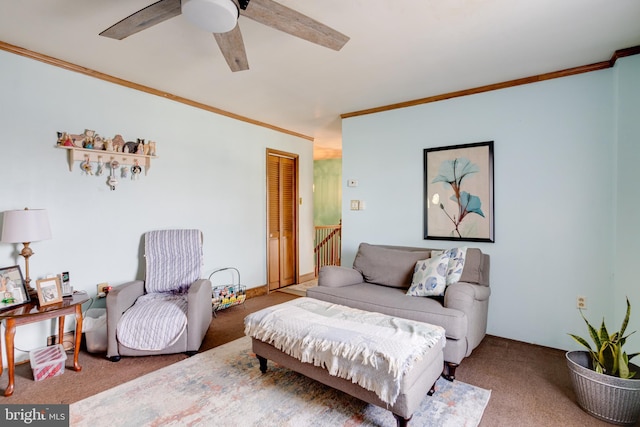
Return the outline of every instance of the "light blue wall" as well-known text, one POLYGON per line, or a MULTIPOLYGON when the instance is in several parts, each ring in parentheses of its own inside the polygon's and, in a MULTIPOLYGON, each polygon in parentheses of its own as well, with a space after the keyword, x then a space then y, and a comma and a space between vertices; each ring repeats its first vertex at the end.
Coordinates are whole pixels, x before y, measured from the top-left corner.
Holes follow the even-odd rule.
MULTIPOLYGON (((394 244, 444 248, 454 246, 454 242, 423 240, 423 148, 495 140, 495 243, 471 243, 491 255, 491 287, 488 334, 559 348, 573 348, 573 343, 566 332, 585 333, 584 326, 576 309, 576 296, 587 296, 588 312, 597 321, 603 314, 610 318, 613 313, 615 288, 620 295, 636 286, 624 284, 614 278, 616 246, 616 220, 624 208, 631 215, 624 226, 635 230, 623 250, 629 250, 628 260, 638 260, 637 199, 621 201, 615 185, 638 195, 634 182, 619 183, 616 176, 618 156, 622 157, 621 170, 634 170, 638 160, 638 96, 629 96, 617 101, 616 83, 625 81, 620 93, 633 81, 636 86, 640 70, 635 59, 623 58, 615 68, 385 112, 343 120, 343 265, 351 265, 359 242, 394 244), (348 211, 351 198, 366 201, 365 211, 348 211), (635 109, 619 124, 616 115, 619 108, 625 108, 632 103, 635 109), (617 132, 628 134, 625 146, 617 152, 617 132), (358 179, 359 188, 346 187, 347 179, 358 179)), ((626 274, 629 281, 634 279, 629 265, 626 274)), ((636 289, 636 305, 640 307, 636 289)))
MULTIPOLYGON (((615 288, 614 298, 615 320, 609 329, 619 329, 626 309, 625 297, 629 297, 632 307, 631 319, 627 332, 639 331, 629 339, 627 352, 640 352, 640 281, 638 273, 638 264, 640 256, 640 187, 639 183, 640 157, 640 55, 623 59, 616 68, 617 89, 616 93, 617 127, 617 158, 616 219, 615 223, 617 244, 614 266, 615 288)), ((634 361, 638 365, 638 358, 634 361)))
MULTIPOLYGON (((250 288, 266 285, 266 148, 300 154, 300 196, 304 201, 300 207, 300 274, 313 273, 313 147, 310 141, 225 117, 5 52, 0 51, 0 156, 4 165, 0 169, 0 212, 27 207, 48 209, 54 239, 31 244, 35 254, 31 259, 31 276, 34 280, 50 273, 70 271, 73 287, 95 295, 97 283, 106 281, 114 285, 142 276, 141 237, 144 232, 158 228, 183 227, 202 229, 204 233, 204 277, 217 267, 234 266, 240 270, 243 284, 250 288), (87 127, 107 137, 120 133, 129 141, 138 137, 157 141, 158 158, 154 160, 148 173, 135 182, 121 178, 116 191, 109 191, 105 177, 82 176, 77 161, 72 173, 68 169, 65 150, 55 148, 57 131, 81 133, 87 127)), ((53 333, 54 327, 47 322, 18 328, 16 347, 27 350, 46 345, 45 337, 53 333)), ((0 266, 20 264, 24 270, 24 260, 16 254, 17 244, 0 244, 0 266)), ((66 329, 74 327, 69 318, 66 329)))

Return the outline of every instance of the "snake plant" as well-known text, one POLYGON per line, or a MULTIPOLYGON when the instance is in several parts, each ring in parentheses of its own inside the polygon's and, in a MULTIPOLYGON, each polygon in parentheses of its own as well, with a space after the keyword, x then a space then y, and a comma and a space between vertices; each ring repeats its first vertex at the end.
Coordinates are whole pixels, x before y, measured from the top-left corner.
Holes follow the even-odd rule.
POLYGON ((569 334, 573 339, 588 349, 592 362, 592 368, 597 372, 608 375, 627 379, 635 377, 636 372, 629 371, 629 360, 636 356, 640 353, 635 353, 628 355, 622 350, 628 337, 636 331, 624 336, 625 331, 629 321, 631 308, 628 297, 626 301, 627 305, 626 315, 621 326, 620 330, 610 335, 609 334, 605 325, 604 317, 599 330, 595 329, 585 317, 581 309, 580 313, 587 326, 591 338, 595 346, 593 350, 588 341, 581 337, 571 334, 569 334))

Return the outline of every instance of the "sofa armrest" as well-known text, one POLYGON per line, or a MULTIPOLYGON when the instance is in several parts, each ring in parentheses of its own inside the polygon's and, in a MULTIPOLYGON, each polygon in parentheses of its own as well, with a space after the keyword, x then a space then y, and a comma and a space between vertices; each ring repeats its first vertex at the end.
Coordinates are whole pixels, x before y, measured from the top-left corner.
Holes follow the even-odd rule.
POLYGON ((358 271, 352 268, 337 266, 325 266, 320 269, 318 279, 318 285, 328 287, 342 287, 364 282, 365 281, 363 275, 358 271))
POLYGON ((188 334, 187 337, 187 351, 197 351, 200 346, 212 320, 212 285, 210 280, 206 279, 199 279, 190 286, 187 297, 188 302, 187 323, 188 334))
POLYGON ((107 313, 107 334, 108 340, 107 357, 112 357, 119 356, 118 345, 116 335, 117 324, 125 311, 134 304, 138 297, 144 295, 144 282, 140 280, 128 282, 113 288, 107 295, 106 305, 107 313))
POLYGON ((456 309, 466 313, 470 313, 475 302, 488 300, 491 293, 491 287, 464 282, 457 282, 447 287, 444 298, 444 307, 456 309))

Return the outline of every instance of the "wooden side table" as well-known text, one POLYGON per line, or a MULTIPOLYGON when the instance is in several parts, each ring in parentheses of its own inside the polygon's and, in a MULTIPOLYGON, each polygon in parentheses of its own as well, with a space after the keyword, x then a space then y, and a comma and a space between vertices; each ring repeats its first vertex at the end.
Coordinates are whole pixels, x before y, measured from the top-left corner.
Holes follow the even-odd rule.
MULTIPOLYGON (((75 336, 75 343, 73 365, 74 371, 80 371, 81 367, 78 362, 78 356, 81 343, 82 325, 82 305, 90 299, 87 293, 76 293, 70 298, 65 298, 62 302, 42 307, 39 306, 37 299, 28 303, 7 311, 0 312, 0 321, 5 321, 5 331, 6 353, 9 382, 4 394, 6 396, 11 396, 14 391, 15 360, 14 359, 14 339, 17 326, 41 321, 49 319, 58 318, 58 342, 62 343, 64 328, 65 316, 69 314, 75 314, 76 323, 75 336)), ((0 376, 4 369, 0 363, 0 376)))

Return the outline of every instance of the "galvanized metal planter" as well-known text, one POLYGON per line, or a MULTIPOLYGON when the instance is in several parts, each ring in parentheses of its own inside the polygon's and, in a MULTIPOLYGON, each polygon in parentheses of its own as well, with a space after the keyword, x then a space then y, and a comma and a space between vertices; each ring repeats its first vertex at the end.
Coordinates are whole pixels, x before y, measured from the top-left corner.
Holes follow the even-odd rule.
POLYGON ((592 416, 610 423, 622 425, 634 425, 640 418, 640 372, 640 368, 630 363, 630 369, 636 371, 636 377, 632 379, 625 379, 602 374, 596 372, 590 368, 590 357, 588 351, 571 351, 566 353, 567 363, 570 373, 574 391, 579 405, 592 416))

